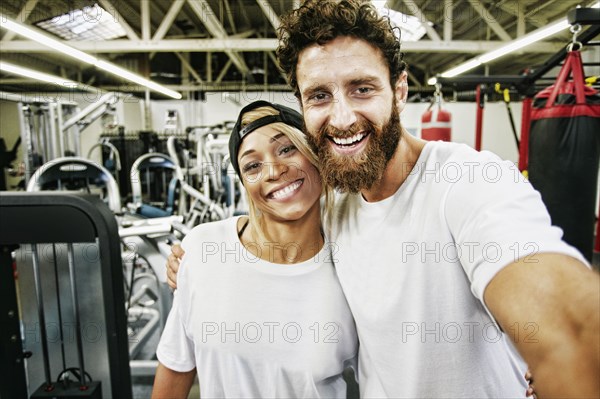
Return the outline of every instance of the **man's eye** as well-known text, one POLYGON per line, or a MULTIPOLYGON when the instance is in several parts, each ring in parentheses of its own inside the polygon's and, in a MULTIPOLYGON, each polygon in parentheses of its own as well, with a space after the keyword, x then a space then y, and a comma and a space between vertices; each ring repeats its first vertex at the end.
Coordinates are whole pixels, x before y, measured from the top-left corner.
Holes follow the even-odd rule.
POLYGON ((309 102, 314 103, 319 103, 324 102, 328 99, 328 95, 324 93, 317 93, 309 97, 309 102))
POLYGON ((373 89, 369 87, 361 87, 357 89, 357 92, 360 94, 368 94, 373 91, 373 89))

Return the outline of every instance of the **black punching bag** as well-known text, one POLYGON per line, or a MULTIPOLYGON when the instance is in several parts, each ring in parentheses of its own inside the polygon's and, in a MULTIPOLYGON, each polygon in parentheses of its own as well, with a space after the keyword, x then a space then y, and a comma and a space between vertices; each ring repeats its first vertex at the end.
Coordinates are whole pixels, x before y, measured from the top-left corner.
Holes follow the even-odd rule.
POLYGON ((532 110, 529 144, 529 179, 533 186, 539 191, 552 219, 553 224, 563 229, 565 241, 575 247, 591 262, 593 254, 597 183, 600 154, 600 96, 597 90, 585 86, 581 57, 579 51, 570 51, 554 85, 542 91, 535 97, 532 110), (572 72, 573 80, 568 80, 572 72))

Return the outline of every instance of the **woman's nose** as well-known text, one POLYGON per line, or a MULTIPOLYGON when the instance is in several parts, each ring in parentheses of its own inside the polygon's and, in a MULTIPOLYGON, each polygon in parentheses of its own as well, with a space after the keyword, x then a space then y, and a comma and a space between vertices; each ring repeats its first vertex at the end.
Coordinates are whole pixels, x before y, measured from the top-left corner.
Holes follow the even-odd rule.
POLYGON ((288 169, 288 165, 284 163, 278 162, 273 162, 268 164, 268 173, 267 178, 269 181, 278 180, 282 175, 286 173, 288 169))

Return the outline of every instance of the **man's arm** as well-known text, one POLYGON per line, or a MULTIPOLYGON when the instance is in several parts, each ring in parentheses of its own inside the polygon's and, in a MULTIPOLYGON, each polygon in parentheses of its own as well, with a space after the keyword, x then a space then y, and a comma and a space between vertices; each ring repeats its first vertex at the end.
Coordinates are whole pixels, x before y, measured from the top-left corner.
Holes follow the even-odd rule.
POLYGON ((168 257, 167 262, 167 281, 169 286, 173 289, 177 289, 177 275, 179 267, 180 261, 184 254, 185 253, 180 244, 174 244, 171 248, 171 253, 168 257))
POLYGON ((156 372, 152 394, 152 399, 167 398, 187 398, 194 381, 196 373, 196 368, 188 372, 178 372, 168 368, 159 362, 156 372))
POLYGON ((600 279, 598 274, 588 269, 576 259, 564 255, 552 254, 538 254, 533 257, 519 260, 504 268, 492 279, 484 293, 485 303, 504 331, 511 337, 535 376, 535 388, 540 397, 553 397, 600 398, 600 279))

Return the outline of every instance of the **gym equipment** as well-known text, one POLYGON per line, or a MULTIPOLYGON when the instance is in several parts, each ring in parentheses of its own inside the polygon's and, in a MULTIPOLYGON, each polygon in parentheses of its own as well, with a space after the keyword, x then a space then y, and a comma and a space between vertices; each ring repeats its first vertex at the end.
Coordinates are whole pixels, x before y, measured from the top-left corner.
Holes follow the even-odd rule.
POLYGON ((5 169, 12 169, 12 162, 16 161, 17 155, 17 150, 21 143, 21 137, 19 137, 13 146, 11 150, 7 150, 6 144, 4 139, 0 137, 0 191, 6 191, 7 187, 5 173, 5 169))
POLYGON ((132 201, 136 213, 146 217, 163 217, 172 215, 174 210, 175 200, 175 193, 178 181, 174 174, 175 167, 174 163, 169 156, 159 153, 149 153, 141 156, 133 163, 130 174, 130 179, 132 190, 132 201), (146 198, 144 202, 142 191, 142 184, 146 187, 146 198), (165 193, 167 198, 162 198, 165 193))
POLYGON ((114 128, 113 124, 116 123, 116 111, 114 105, 119 101, 120 95, 116 93, 109 92, 104 94, 99 98, 95 100, 82 110, 76 109, 76 113, 64 122, 61 128, 61 132, 65 137, 69 137, 69 132, 73 131, 70 136, 73 141, 71 148, 73 155, 80 156, 81 150, 80 136, 83 131, 92 123, 99 118, 104 118, 103 123, 106 128, 114 128))
MULTIPOLYGON (((119 190, 115 180, 106 169, 87 159, 72 157, 56 159, 40 167, 30 182, 28 191, 55 190, 83 190, 88 193, 100 193, 109 207, 117 215, 111 215, 119 224, 118 234, 125 250, 119 259, 120 275, 120 284, 125 286, 128 301, 123 300, 123 308, 127 310, 128 322, 125 328, 129 333, 129 354, 132 360, 131 367, 140 376, 139 364, 134 360, 138 356, 147 357, 150 352, 154 354, 156 348, 152 346, 152 337, 159 337, 166 320, 167 315, 172 303, 172 295, 166 283, 164 267, 169 251, 169 243, 177 240, 172 234, 171 222, 181 223, 182 217, 176 217, 149 219, 140 219, 138 215, 123 214, 120 204, 119 190)), ((143 371, 153 373, 156 365, 152 368, 144 366, 143 371)))
POLYGON ((102 150, 103 166, 113 174, 118 185, 119 183, 119 173, 121 170, 121 164, 120 155, 117 149, 109 140, 105 138, 101 138, 99 142, 92 146, 88 151, 87 158, 91 160, 94 150, 98 148, 102 150), (109 152, 106 160, 104 160, 104 156, 105 150, 109 152))
MULTIPOLYGON (((520 171, 526 172, 527 167, 528 141, 526 137, 529 125, 525 119, 529 117, 529 106, 525 100, 531 100, 536 93, 546 87, 536 83, 551 70, 561 63, 567 55, 567 51, 565 47, 552 56, 540 66, 533 69, 528 69, 524 74, 516 75, 483 76, 479 75, 462 75, 454 77, 447 77, 437 76, 437 81, 446 88, 450 87, 457 91, 476 89, 476 102, 478 102, 476 139, 475 148, 481 149, 481 134, 480 127, 482 123, 483 98, 487 86, 497 83, 511 87, 524 97, 522 127, 521 132, 519 166, 520 171)), ((590 25, 587 30, 578 35, 577 40, 583 45, 595 39, 600 33, 600 21, 598 17, 598 9, 588 9, 580 8, 572 10, 568 13, 569 23, 574 24, 590 25)))
POLYGON ((121 201, 118 186, 112 175, 103 167, 85 158, 71 157, 66 157, 53 160, 41 166, 31 178, 27 187, 27 191, 58 190, 84 190, 89 193, 93 191, 101 196, 107 203, 110 209, 115 213, 121 213, 121 201))
POLYGON ((436 140, 451 141, 451 113, 442 108, 442 101, 443 99, 441 94, 440 85, 436 83, 436 90, 430 105, 421 118, 422 125, 421 134, 422 139, 431 141, 436 140))
MULTIPOLYGON (((190 173, 187 168, 185 173, 179 162, 178 152, 176 148, 176 137, 170 137, 167 141, 167 146, 169 154, 174 162, 175 168, 175 174, 179 182, 181 188, 180 199, 180 212, 184 217, 186 227, 190 228, 205 221, 211 221, 223 219, 227 217, 225 211, 218 202, 205 193, 195 188, 187 182, 190 173), (186 196, 189 196, 190 200, 189 210, 185 211, 184 204, 187 204, 186 196)), ((204 189, 208 184, 203 184, 204 189)), ((208 168, 203 169, 208 171, 208 168)))
POLYGON ((569 46, 567 58, 554 84, 541 92, 535 97, 531 117, 531 126, 529 140, 529 178, 532 184, 541 194, 551 216, 552 223, 562 228, 564 232, 564 240, 574 246, 591 262, 593 253, 597 186, 600 157, 600 95, 598 91, 585 85, 583 69, 580 52, 575 46, 582 46, 576 41, 577 31, 575 28, 573 42, 569 46), (572 73, 573 80, 567 80, 572 73))
POLYGON ((513 135, 517 149, 518 151, 520 147, 519 140, 516 129, 513 115, 510 103, 511 102, 510 95, 510 91, 506 86, 503 90, 500 83, 495 83, 495 91, 502 95, 504 102, 506 106, 510 124, 513 135))
POLYGON ((107 207, 96 197, 86 194, 45 193, 0 193, 0 270, 2 274, 0 281, 0 311, 2 323, 0 359, 3 371, 0 375, 0 396, 8 398, 76 397, 97 398, 107 397, 132 398, 131 386, 119 243, 115 218, 107 207))
POLYGON ((485 85, 477 85, 476 90, 476 103, 477 107, 476 120, 476 129, 475 148, 477 151, 481 151, 482 139, 483 115, 483 111, 485 104, 485 93, 481 92, 485 90, 485 85))
POLYGON ((518 169, 527 176, 528 174, 527 170, 529 150, 529 133, 531 121, 531 112, 533 100, 529 97, 523 99, 522 109, 521 132, 521 138, 519 148, 519 152, 518 169))

